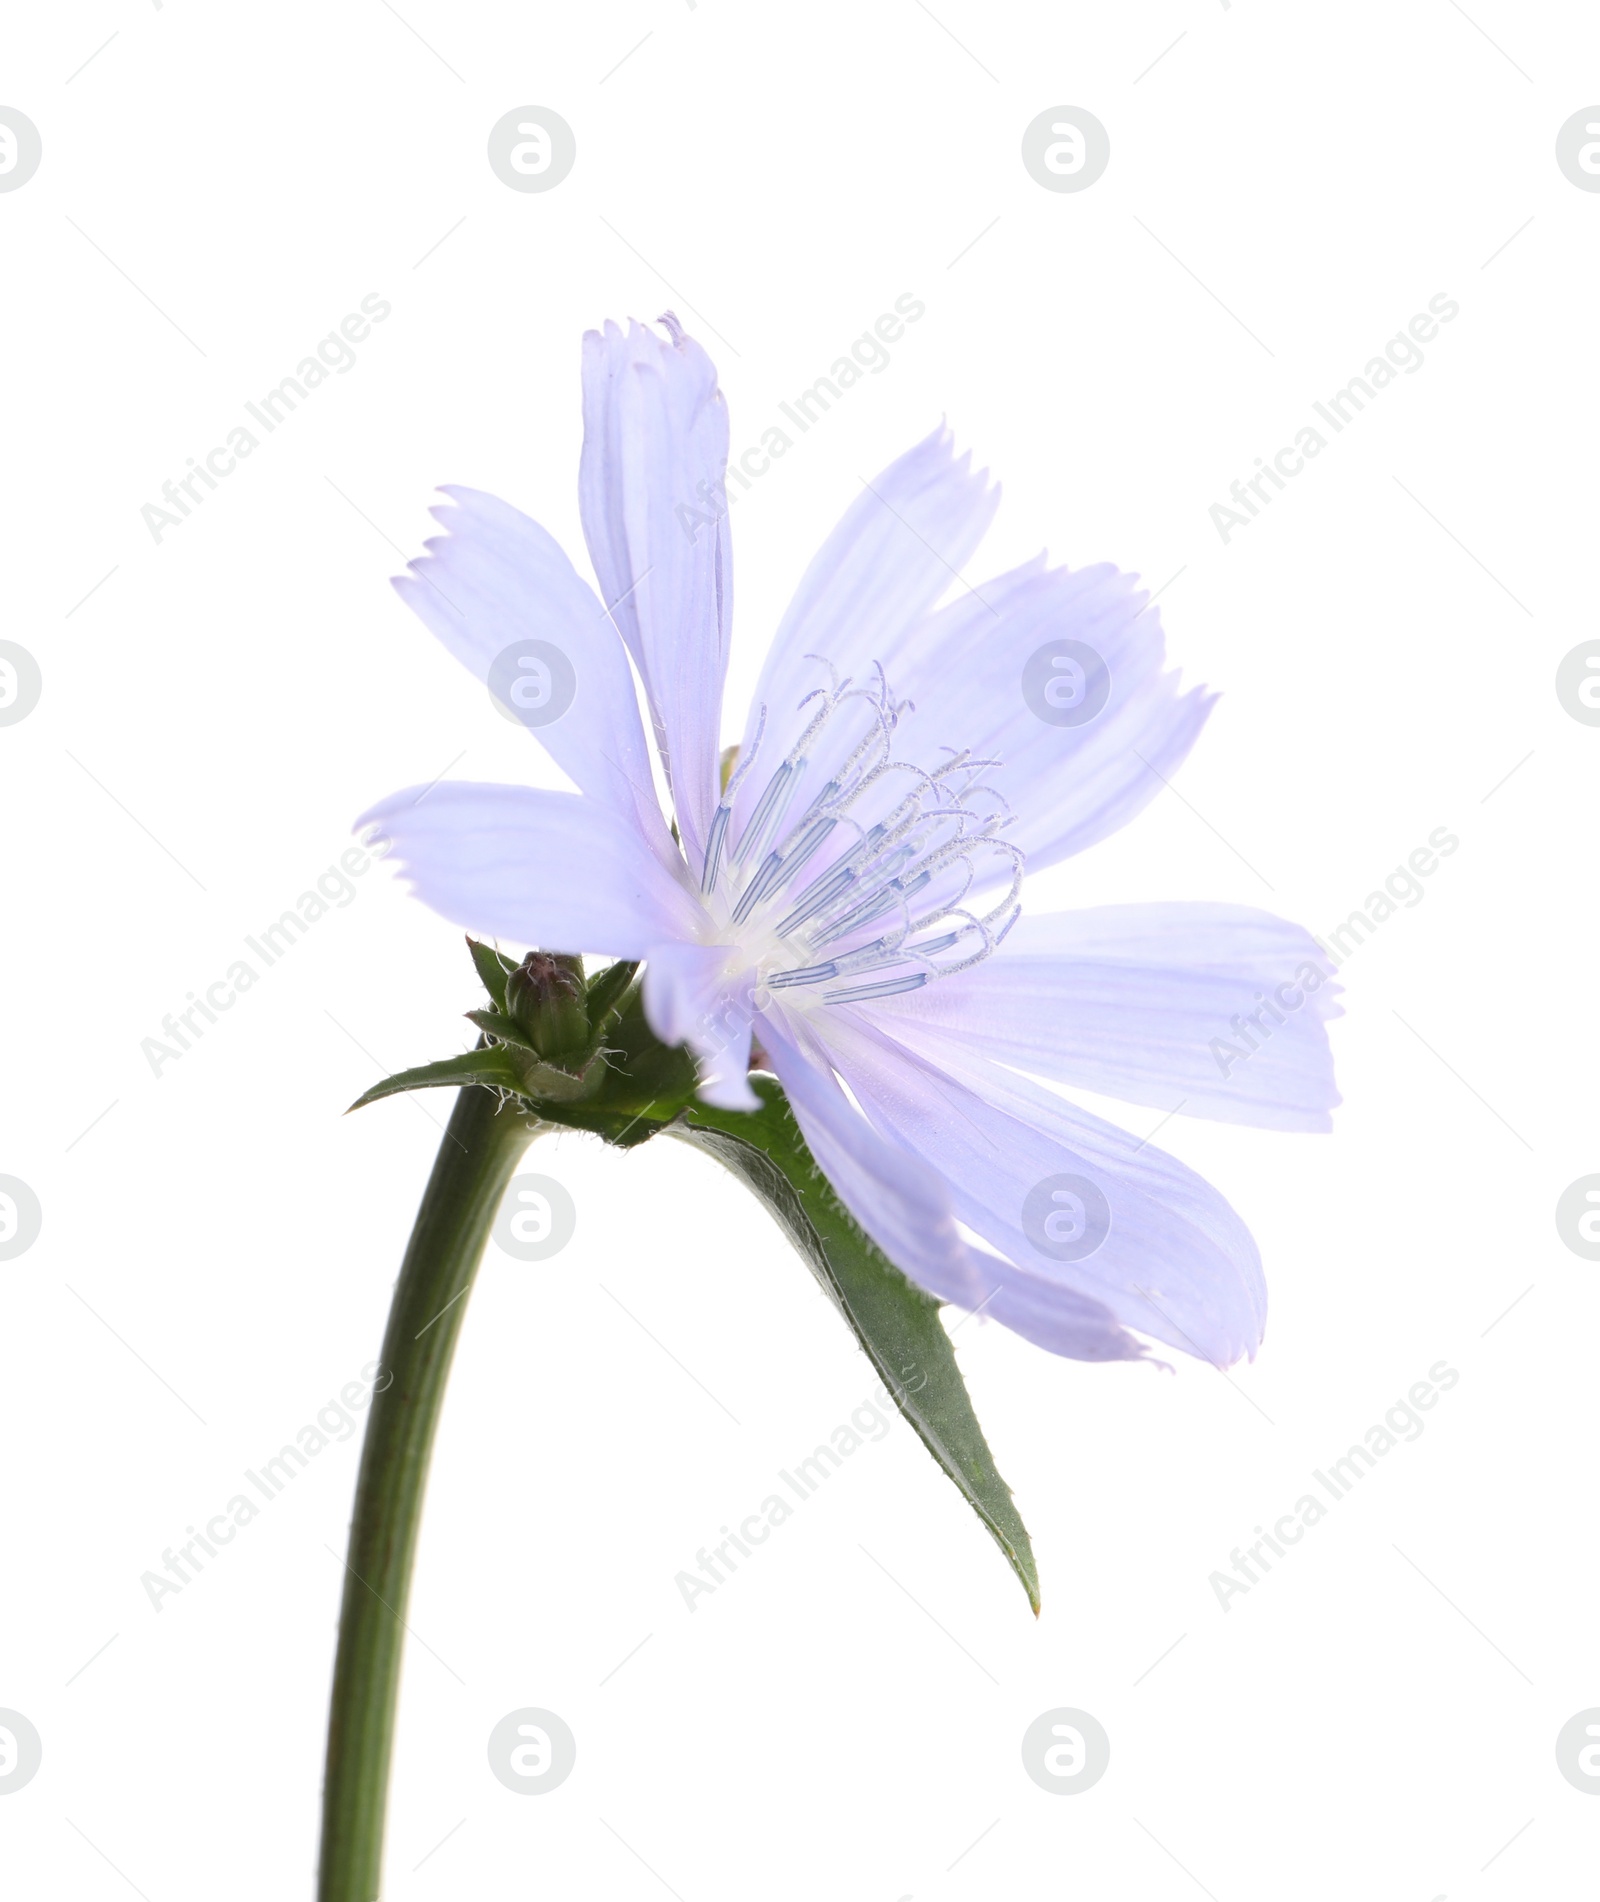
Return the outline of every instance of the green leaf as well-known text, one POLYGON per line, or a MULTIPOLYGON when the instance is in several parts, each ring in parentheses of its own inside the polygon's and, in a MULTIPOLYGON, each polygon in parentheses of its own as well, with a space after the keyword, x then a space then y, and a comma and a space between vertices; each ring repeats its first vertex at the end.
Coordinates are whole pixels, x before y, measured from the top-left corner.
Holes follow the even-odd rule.
POLYGON ((529 1034, 511 1018, 497 1011, 474 1009, 463 1013, 477 1028, 503 1043, 510 1043, 537 1055, 537 1048, 529 1034))
POLYGON ((718 1158, 766 1203, 843 1315, 889 1392, 931 1453, 973 1507, 1012 1565, 1037 1615, 1040 1601, 1037 1571, 1027 1531, 985 1441, 939 1313, 940 1303, 910 1282, 857 1227, 814 1162, 776 1079, 754 1075, 750 1081, 763 1103, 756 1112, 721 1111, 696 1101, 671 1128, 671 1133, 718 1158))
POLYGON ((480 980, 489 994, 497 1010, 504 1012, 506 1008, 506 980, 517 967, 516 962, 492 947, 468 936, 466 941, 480 980))
POLYGON ((416 1089, 478 1084, 515 1091, 521 1088, 516 1071, 504 1048, 476 1049, 475 1050, 397 1073, 372 1086, 350 1106, 351 1111, 386 1097, 416 1089))
POLYGON ((598 1032, 602 1030, 613 1013, 620 1005, 638 970, 638 961, 618 961, 608 966, 588 982, 586 1000, 591 1025, 598 1032))
POLYGON ((635 1148, 672 1125, 654 1114, 653 1110, 630 1113, 590 1102, 575 1104, 550 1103, 541 1099, 535 1106, 542 1119, 576 1130, 600 1136, 607 1143, 625 1150, 635 1148))

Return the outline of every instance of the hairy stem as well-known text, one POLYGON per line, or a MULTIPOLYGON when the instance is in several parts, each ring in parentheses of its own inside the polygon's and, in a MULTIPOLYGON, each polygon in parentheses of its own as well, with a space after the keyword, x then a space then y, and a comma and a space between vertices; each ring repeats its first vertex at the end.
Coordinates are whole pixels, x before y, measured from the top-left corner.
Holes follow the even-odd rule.
POLYGON ((395 1288, 363 1449, 352 1518, 330 1710, 318 1902, 378 1902, 388 1782, 408 1597, 431 1452, 453 1354, 477 1268, 503 1194, 538 1123, 481 1086, 461 1089, 429 1180, 395 1288))

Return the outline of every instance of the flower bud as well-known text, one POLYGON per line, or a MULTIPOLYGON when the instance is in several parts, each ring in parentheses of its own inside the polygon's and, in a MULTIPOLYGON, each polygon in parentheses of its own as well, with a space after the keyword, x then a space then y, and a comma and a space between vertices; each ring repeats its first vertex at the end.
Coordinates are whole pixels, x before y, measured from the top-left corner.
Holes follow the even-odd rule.
POLYGON ((505 981, 506 1012, 527 1035, 540 1055, 554 1061, 581 1052, 591 1038, 580 959, 532 951, 505 981))

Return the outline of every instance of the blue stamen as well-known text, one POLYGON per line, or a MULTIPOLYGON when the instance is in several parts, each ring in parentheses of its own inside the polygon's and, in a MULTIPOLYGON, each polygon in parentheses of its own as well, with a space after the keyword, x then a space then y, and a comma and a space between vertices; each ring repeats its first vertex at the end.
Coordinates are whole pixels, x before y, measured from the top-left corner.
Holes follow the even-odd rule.
POLYGON ((928 982, 927 972, 917 972, 901 978, 824 993, 823 1002, 831 1004, 840 1004, 904 993, 923 987, 928 982))

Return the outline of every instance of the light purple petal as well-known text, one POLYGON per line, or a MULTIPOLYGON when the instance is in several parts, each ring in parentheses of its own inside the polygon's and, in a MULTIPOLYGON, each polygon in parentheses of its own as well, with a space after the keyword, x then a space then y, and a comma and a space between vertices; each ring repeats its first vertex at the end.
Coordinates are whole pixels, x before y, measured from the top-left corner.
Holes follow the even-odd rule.
MULTIPOLYGON (((969 847, 960 857, 942 857, 939 879, 916 898, 925 917, 944 904, 1001 905, 1021 861, 1032 871, 1096 842, 1125 823, 1161 790, 1198 735, 1212 701, 1203 691, 1180 692, 1176 673, 1164 671, 1160 620, 1132 578, 1106 566, 1070 573, 1036 563, 956 597, 952 604, 899 630, 873 621, 870 596, 859 625, 843 609, 833 644, 815 648, 853 688, 830 705, 824 687, 794 713, 804 669, 794 661, 806 644, 796 639, 769 659, 765 730, 759 712, 743 751, 728 840, 739 869, 792 846, 831 812, 843 817, 807 855, 805 877, 816 879, 861 842, 865 830, 882 825, 902 838, 903 802, 923 788, 923 847, 952 845, 957 822, 969 847), (1065 640, 1090 660, 1106 691, 1077 725, 1044 718, 1036 655, 1052 658, 1065 640), (937 818, 936 803, 953 813, 958 803, 966 816, 937 818)), ((983 502, 966 477, 968 514, 983 502)), ((958 486, 950 464, 940 494, 958 486)), ((813 681, 828 670, 810 662, 813 681)))
POLYGON ((482 934, 555 952, 637 958, 663 940, 694 936, 703 919, 698 901, 649 850, 634 827, 595 801, 581 795, 508 786, 449 782, 395 793, 362 816, 357 829, 371 828, 425 903, 455 924, 482 934))
POLYGON ((1341 1012, 1327 957, 1303 929, 1252 908, 1208 903, 1157 903, 1045 915, 1025 914, 996 953, 981 964, 881 1005, 896 1037, 935 1064, 957 1046, 1071 1085, 1181 1114, 1287 1130, 1326 1131, 1338 1101, 1325 1021, 1341 1012))
POLYGON ((447 648, 486 684, 498 658, 517 643, 533 639, 553 645, 570 663, 572 698, 564 711, 546 721, 537 707, 520 710, 506 699, 503 665, 494 676, 499 696, 540 741, 580 790, 630 818, 665 863, 677 857, 656 796, 627 653, 592 588, 579 576, 560 547, 538 524, 495 496, 449 485, 443 490, 458 506, 434 508, 433 516, 451 532, 427 543, 428 555, 410 564, 410 575, 395 579, 396 590, 447 648))
MULTIPOLYGON (((736 831, 816 709, 801 704, 813 690, 830 685, 829 665, 864 688, 873 684, 875 662, 888 662, 906 637, 947 590, 960 588, 959 571, 972 556, 992 519, 1000 495, 983 471, 971 471, 969 453, 957 457, 951 433, 942 426, 871 480, 811 560, 778 630, 755 693, 742 749, 748 754, 765 707, 760 759, 735 810, 736 831)), ((825 736, 807 771, 808 791, 822 786, 839 758, 839 743, 825 736)))
POLYGON ((1026 1271, 971 1243, 968 1250, 990 1290, 977 1310, 980 1319, 998 1322, 1044 1350, 1087 1363, 1145 1359, 1147 1347, 1121 1326, 1105 1303, 1026 1271))
POLYGON ((1217 1192, 1177 1160, 973 1053, 953 1053, 948 1069, 927 1062, 857 1012, 840 1009, 825 1021, 827 1052, 875 1129, 935 1169, 948 1185, 955 1216, 1038 1285, 1076 1290, 1106 1304, 1121 1323, 1222 1367, 1254 1351, 1261 1337, 1267 1299, 1258 1254, 1245 1225, 1217 1192), (1060 1259, 1048 1249, 1052 1239, 1071 1245, 1071 1233, 1051 1228, 1057 1191, 1102 1207, 1084 1227, 1089 1250, 1076 1259, 1060 1259))
POLYGON ((850 1213, 890 1260, 913 1281, 937 1298, 997 1319, 1048 1350, 1072 1358, 1093 1361, 1139 1358, 1142 1347, 1120 1328, 1107 1306, 1078 1290, 1018 1272, 1011 1264, 964 1241, 953 1218, 950 1190, 924 1160, 876 1131, 849 1100, 804 1029, 771 1012, 760 1017, 758 1035, 779 1077, 811 1153, 850 1213))
MULTIPOLYGON (((999 763, 982 776, 1013 817, 1004 837, 1026 854, 1029 870, 1039 870, 1096 842, 1130 821, 1164 786, 1197 738, 1214 698, 1200 689, 1180 693, 1178 673, 1163 671, 1164 642, 1158 613, 1134 578, 1106 564, 1074 571, 1044 568, 1042 558, 960 595, 914 630, 901 651, 886 658, 895 694, 915 703, 896 733, 896 755, 931 767, 955 748, 999 763), (1030 658, 1063 639, 1078 643, 1101 660, 1110 685, 1103 706, 1079 724, 1058 724, 1040 714, 1039 683, 1028 678, 1030 658)), ((1077 708, 1045 709, 1074 715, 1077 708)))
POLYGON ((732 947, 677 941, 650 947, 646 955, 642 986, 645 1015, 654 1034, 668 1046, 686 1045, 697 1059, 700 1097, 714 1106, 734 1110, 756 1110, 762 1105, 748 1081, 753 1019, 748 1003, 749 981, 735 982, 729 971, 737 954, 732 947))
POLYGON ((585 334, 583 352, 584 440, 580 468, 580 505, 585 535, 603 595, 644 682, 685 848, 693 865, 700 865, 718 790, 721 705, 731 626, 732 579, 723 490, 728 446, 728 416, 709 357, 667 316, 668 338, 638 323, 585 334))

